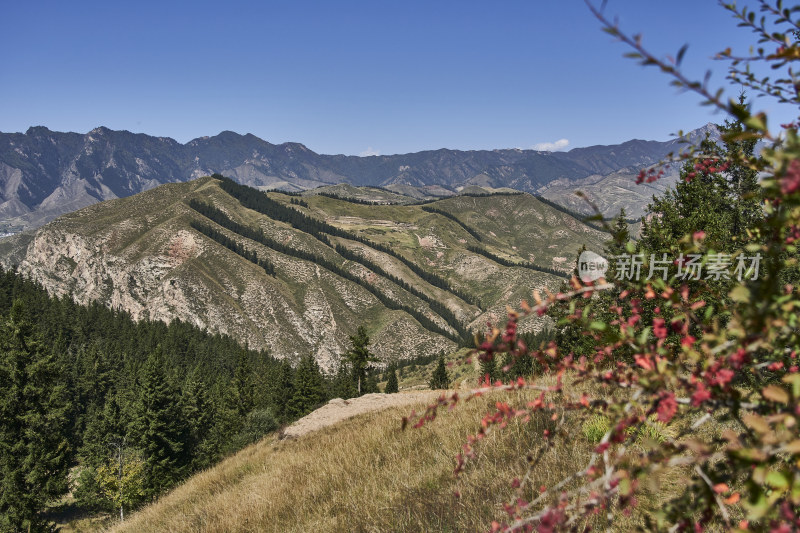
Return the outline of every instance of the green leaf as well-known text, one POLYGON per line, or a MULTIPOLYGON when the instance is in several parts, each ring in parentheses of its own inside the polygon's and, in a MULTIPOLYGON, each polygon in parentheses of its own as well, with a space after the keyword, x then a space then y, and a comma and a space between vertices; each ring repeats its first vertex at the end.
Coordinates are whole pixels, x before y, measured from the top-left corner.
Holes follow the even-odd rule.
POLYGON ((774 489, 783 491, 789 488, 789 482, 784 473, 776 471, 770 471, 767 475, 765 480, 767 485, 774 489))
POLYGON ((647 343, 647 340, 649 336, 651 328, 649 325, 648 327, 644 328, 640 335, 639 336, 638 341, 639 345, 643 345, 647 343))
POLYGON ((737 285, 729 294, 730 298, 735 302, 749 302, 751 299, 751 294, 750 290, 746 287, 742 285, 737 285))
POLYGON ((795 398, 800 398, 800 374, 790 374, 783 377, 782 380, 784 383, 791 384, 792 388, 792 393, 795 398))
POLYGON ((686 51, 688 48, 688 44, 684 44, 680 49, 677 54, 676 59, 676 65, 680 65, 682 61, 686 51))
POLYGON ((758 114, 760 115, 751 116, 744 119, 743 122, 748 128, 759 131, 766 131, 766 120, 764 114, 758 114))
POLYGON ((766 514, 769 508, 769 503, 767 500, 766 495, 763 489, 756 485, 751 485, 750 496, 745 504, 748 510, 748 518, 751 520, 758 520, 766 514))
POLYGON ((607 327, 607 326, 604 322, 600 321, 594 321, 590 323, 590 329, 601 331, 604 331, 607 327))

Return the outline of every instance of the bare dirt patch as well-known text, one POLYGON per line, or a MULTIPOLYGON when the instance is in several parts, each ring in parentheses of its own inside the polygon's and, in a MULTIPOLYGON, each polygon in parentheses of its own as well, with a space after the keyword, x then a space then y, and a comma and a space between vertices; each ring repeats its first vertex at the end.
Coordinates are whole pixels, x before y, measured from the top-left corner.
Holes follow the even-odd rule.
POLYGON ((346 400, 340 398, 332 399, 328 403, 295 422, 283 431, 283 436, 295 438, 305 434, 337 423, 348 418, 372 411, 424 402, 433 402, 444 391, 426 390, 424 391, 413 391, 390 394, 374 393, 346 400))

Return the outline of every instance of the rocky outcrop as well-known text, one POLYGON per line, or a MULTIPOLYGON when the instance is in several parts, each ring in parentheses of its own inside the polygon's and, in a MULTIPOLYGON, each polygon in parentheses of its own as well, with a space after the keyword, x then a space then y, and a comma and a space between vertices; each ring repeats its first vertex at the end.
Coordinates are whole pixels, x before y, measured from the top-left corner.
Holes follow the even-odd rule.
MULTIPOLYGON (((258 246, 258 253, 275 264, 277 276, 267 276, 263 269, 237 255, 189 227, 186 216, 198 216, 186 206, 185 199, 209 183, 207 179, 150 191, 136 197, 97 205, 55 221, 38 230, 19 254, 19 270, 42 284, 52 295, 70 295, 80 303, 100 302, 130 314, 136 320, 184 321, 215 333, 228 334, 255 349, 267 349, 277 357, 294 359, 312 353, 323 368, 333 371, 358 324, 382 324, 371 331, 373 351, 385 361, 453 348, 452 341, 426 330, 404 312, 387 310, 371 293, 317 265, 258 246)), ((237 212, 230 196, 220 204, 233 214, 237 212)), ((279 225, 274 229, 298 240, 299 236, 279 225)), ((10 265, 11 255, 4 257, 5 267, 10 265)))

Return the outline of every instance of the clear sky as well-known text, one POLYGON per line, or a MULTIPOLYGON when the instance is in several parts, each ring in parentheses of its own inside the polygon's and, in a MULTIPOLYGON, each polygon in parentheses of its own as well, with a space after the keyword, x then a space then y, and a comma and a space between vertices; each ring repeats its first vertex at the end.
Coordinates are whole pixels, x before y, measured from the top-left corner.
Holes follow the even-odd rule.
MULTIPOLYGON (((666 140, 679 129, 688 130, 722 118, 697 105, 699 97, 678 93, 663 75, 622 57, 628 50, 604 33, 582 0, 472 1, 262 1, 86 1, 5 1, 0 11, 0 132, 16 132, 38 124, 54 130, 86 132, 100 125, 172 138, 182 142, 227 130, 253 134, 273 143, 299 141, 318 153, 393 154, 440 148, 468 149, 573 147, 616 143, 635 138, 666 140)), ((644 34, 644 43, 659 55, 674 53, 684 42, 690 45, 685 62, 688 71, 700 77, 706 68, 714 69, 713 82, 724 84, 724 66, 708 58, 728 45, 744 54, 753 38, 712 0, 608 0, 607 13, 619 16, 621 28, 644 34)))

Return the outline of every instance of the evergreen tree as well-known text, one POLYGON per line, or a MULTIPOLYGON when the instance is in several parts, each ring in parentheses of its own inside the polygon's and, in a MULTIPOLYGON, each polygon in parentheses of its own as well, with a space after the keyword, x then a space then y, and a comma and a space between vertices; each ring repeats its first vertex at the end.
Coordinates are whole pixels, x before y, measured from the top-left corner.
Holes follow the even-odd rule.
POLYGON ((243 418, 231 407, 230 394, 226 385, 216 383, 210 396, 211 400, 210 412, 212 417, 208 434, 201 444, 201 449, 204 455, 211 461, 236 451, 236 444, 232 438, 242 426, 243 418))
MULTIPOLYGON (((599 320, 609 323, 614 318, 608 310, 612 303, 612 297, 608 291, 601 291, 594 294, 589 301, 582 301, 573 299, 563 302, 556 302, 550 309, 548 314, 556 321, 556 327, 554 332, 547 335, 553 335, 555 343, 566 353, 570 353, 576 356, 591 356, 594 352, 596 342, 583 327, 566 318, 578 312, 586 312, 590 310, 595 313, 599 320)), ((631 239, 626 213, 624 207, 611 223, 611 233, 610 240, 606 241, 603 253, 608 263, 605 279, 612 282, 616 278, 615 257, 629 253, 626 247, 631 239)), ((579 278, 577 259, 587 248, 583 245, 576 258, 576 266, 573 272, 574 277, 579 278)), ((568 292, 572 288, 564 282, 558 292, 568 292)), ((530 365, 533 371, 533 361, 513 362, 514 366, 518 364, 530 365)))
POLYGON ((367 371, 369 367, 369 363, 378 361, 378 359, 369 351, 367 347, 370 341, 363 326, 359 326, 356 335, 349 337, 352 343, 352 347, 344 356, 351 366, 354 379, 357 384, 357 393, 359 397, 362 393, 362 384, 365 380, 367 371))
POLYGON ((237 449, 241 448, 259 440, 264 436, 278 428, 279 424, 271 410, 256 408, 247 415, 243 425, 233 440, 234 440, 237 449))
POLYGON ((98 467, 109 455, 109 443, 119 440, 126 435, 126 426, 120 406, 118 396, 112 393, 107 395, 105 404, 99 413, 93 415, 90 419, 83 437, 83 444, 79 451, 79 456, 84 466, 98 467))
POLYGON ((186 471, 187 462, 186 451, 189 435, 180 411, 180 397, 177 390, 168 382, 164 373, 164 359, 160 347, 151 353, 142 371, 139 383, 140 391, 136 408, 135 433, 139 447, 142 451, 144 464, 145 492, 149 497, 154 497, 170 487, 182 478, 186 471))
POLYGON ((362 389, 362 394, 376 393, 380 392, 378 386, 378 382, 376 373, 374 369, 370 369, 367 373, 362 389))
POLYGON ((388 369, 388 378, 384 393, 395 393, 399 392, 399 388, 398 381, 396 373, 396 366, 393 362, 388 369))
POLYGON ((356 388, 356 384, 352 374, 346 365, 340 362, 336 373, 331 381, 330 390, 330 396, 332 397, 346 399, 352 398, 357 396, 358 392, 356 388))
MULTIPOLYGON (((499 378, 499 374, 495 355, 491 355, 480 361, 480 379, 482 383, 487 380, 491 383, 493 383, 499 378)), ((439 367, 443 365, 443 357, 440 361, 439 367)))
POLYGON ((318 406, 326 400, 326 388, 321 371, 316 361, 313 356, 309 355, 302 358, 295 372, 294 385, 294 392, 287 406, 288 413, 291 418, 300 418, 318 406))
POLYGON ((181 406, 183 418, 186 422, 188 430, 187 453, 191 458, 193 469, 203 468, 209 466, 217 456, 217 450, 208 440, 214 421, 215 410, 203 379, 192 376, 184 387, 181 394, 181 406))
MULTIPOLYGON (((762 199, 757 170, 738 164, 732 164, 727 172, 733 197, 732 233, 738 239, 744 239, 748 228, 752 228, 758 220, 763 217, 762 199)), ((742 156, 747 157, 753 157, 757 141, 754 137, 734 139, 745 131, 741 121, 733 121, 726 119, 725 123, 717 126, 724 140, 725 153, 735 160, 742 156)), ((745 97, 742 93, 739 98, 739 106, 746 106, 745 97)))
POLYGON ((431 389, 447 389, 450 385, 450 379, 446 367, 444 356, 440 355, 437 366, 432 375, 429 385, 431 389))
MULTIPOLYGON (((626 250, 626 245, 631 239, 630 231, 626 212, 623 207, 616 218, 612 221, 611 228, 611 239, 606 242, 605 251, 606 255, 610 256, 623 254, 626 250)), ((611 278, 607 272, 606 279, 611 278)))
POLYGON ((229 391, 229 395, 228 399, 230 408, 234 411, 241 417, 245 417, 254 408, 254 387, 247 352, 241 351, 239 355, 237 364, 229 391))
MULTIPOLYGON (((690 276, 684 281, 691 293, 706 302, 705 309, 720 309, 729 305, 728 295, 735 280, 734 271, 736 265, 731 255, 745 251, 745 246, 756 238, 748 234, 748 230, 764 215, 756 172, 737 162, 739 156, 752 156, 755 145, 753 139, 730 138, 726 135, 744 131, 743 125, 737 120, 717 126, 726 139, 721 147, 707 137, 701 144, 701 150, 709 158, 698 164, 687 162, 681 169, 680 180, 675 187, 653 201, 648 207, 650 221, 644 221, 638 250, 646 259, 652 255, 661 260, 665 253, 668 259, 678 259, 680 251, 678 241, 687 235, 702 231, 704 235, 698 255, 708 260, 713 252, 726 255, 730 262, 729 277, 709 277, 705 267, 699 280, 690 276)), ((652 319, 655 301, 645 301, 643 305, 642 320, 648 324, 652 319)), ((661 313, 668 322, 671 317, 668 310, 661 313)), ((728 319, 722 314, 720 320, 723 325, 728 319)), ((741 96, 740 105, 744 106, 744 100, 741 96)))
MULTIPOLYGON (((78 440, 82 440, 83 433, 89 425, 95 422, 97 417, 102 415, 108 391, 112 388, 115 373, 106 354, 95 341, 87 346, 81 346, 72 362, 71 378, 75 411, 73 430, 78 440)), ((58 349, 69 351, 63 346, 58 349)))
POLYGON ((270 403, 277 419, 281 422, 288 422, 291 418, 287 408, 288 401, 291 399, 294 393, 294 371, 288 361, 280 361, 278 368, 273 371, 273 376, 270 403))
MULTIPOLYGON (((753 157, 756 142, 755 138, 738 136, 746 129, 739 120, 726 120, 724 124, 716 125, 724 139, 722 147, 707 137, 700 145, 702 152, 708 155, 710 164, 696 168, 692 162, 687 162, 681 170, 681 178, 677 185, 659 198, 655 197, 648 207, 651 221, 643 225, 642 236, 643 248, 647 251, 658 251, 672 246, 684 235, 699 231, 705 231, 704 245, 718 252, 732 252, 742 248, 749 238, 747 232, 763 215, 757 172, 739 162, 742 156, 753 157), (715 166, 713 157, 720 161, 715 166), (728 163, 723 169, 721 161, 728 163)), ((740 95, 739 106, 746 107, 744 95, 740 95)))
POLYGON ((25 312, 21 301, 15 301, 9 317, 0 324, 0 531, 38 530, 45 527, 38 515, 48 501, 65 493, 67 489, 67 475, 70 459, 70 449, 67 436, 69 405, 66 389, 59 380, 62 370, 57 367, 52 352, 43 348, 36 329, 24 317, 25 312))
MULTIPOLYGON (((726 176, 715 167, 711 170, 698 170, 694 168, 694 162, 688 161, 681 169, 681 178, 676 187, 665 192, 663 196, 654 198, 648 209, 650 220, 643 223, 641 243, 642 249, 648 253, 656 253, 677 248, 678 241, 686 235, 699 231, 705 231, 705 245, 717 251, 731 251, 734 244, 734 206, 736 202, 735 192, 726 176)), ((711 141, 706 138, 700 146, 705 153, 715 153, 719 148, 711 141)))
POLYGON ((84 507, 90 509, 110 509, 110 501, 105 495, 97 477, 98 468, 110 462, 114 445, 126 441, 127 426, 121 410, 117 393, 112 392, 107 395, 105 405, 100 412, 91 416, 83 437, 82 445, 79 451, 79 457, 82 469, 73 494, 76 500, 84 507))

